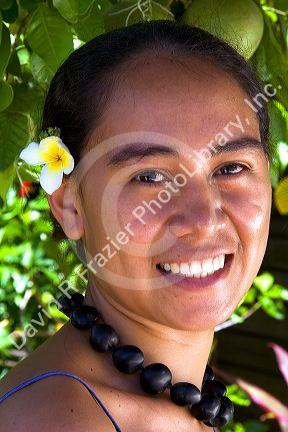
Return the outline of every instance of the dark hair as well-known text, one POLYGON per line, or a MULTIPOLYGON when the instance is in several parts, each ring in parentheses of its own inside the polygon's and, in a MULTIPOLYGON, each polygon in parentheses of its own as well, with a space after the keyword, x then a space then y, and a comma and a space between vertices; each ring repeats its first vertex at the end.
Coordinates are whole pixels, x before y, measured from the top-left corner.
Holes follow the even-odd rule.
MULTIPOLYGON (((44 106, 41 130, 45 130, 49 127, 59 127, 61 131, 61 138, 68 147, 76 163, 80 158, 85 146, 96 127, 100 124, 106 108, 113 96, 113 90, 119 83, 121 73, 135 62, 140 54, 153 50, 156 54, 167 53, 176 58, 200 58, 214 64, 224 71, 228 72, 242 86, 251 102, 260 95, 265 95, 258 78, 249 63, 234 49, 224 41, 201 29, 168 20, 153 20, 138 23, 99 35, 74 51, 58 69, 50 84, 44 106)), ((267 104, 267 100, 263 99, 257 111, 260 135, 264 151, 267 157, 271 160, 271 148, 269 144, 269 120, 267 104)))
MULTIPOLYGON (((76 162, 79 160, 85 143, 93 131, 101 121, 106 105, 112 97, 114 85, 120 84, 116 77, 124 67, 129 68, 129 63, 137 58, 138 54, 152 49, 158 52, 170 53, 175 57, 200 57, 210 61, 233 76, 239 83, 252 101, 259 93, 265 94, 255 73, 252 68, 243 57, 224 41, 201 29, 187 25, 183 25, 169 20, 154 20, 135 24, 99 35, 74 51, 59 68, 51 81, 45 101, 41 129, 46 130, 49 126, 61 128, 61 139, 68 147, 76 162)), ((270 155, 268 142, 269 126, 269 120, 266 103, 264 100, 261 108, 257 110, 261 140, 266 154, 270 155)))

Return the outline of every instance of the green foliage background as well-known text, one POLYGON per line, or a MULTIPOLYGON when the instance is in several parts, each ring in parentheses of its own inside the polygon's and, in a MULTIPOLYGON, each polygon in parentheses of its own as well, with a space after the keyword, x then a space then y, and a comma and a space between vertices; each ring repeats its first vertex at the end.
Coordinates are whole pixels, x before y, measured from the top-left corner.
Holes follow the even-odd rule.
MULTIPOLYGON (((73 50, 98 35, 118 26, 124 25, 128 13, 107 18, 107 10, 118 11, 133 4, 136 9, 128 24, 144 19, 179 19, 193 1, 169 0, 138 2, 120 2, 105 0, 0 0, 0 232, 0 377, 5 375, 10 368, 32 351, 50 335, 54 334, 66 320, 65 316, 49 303, 61 294, 56 290, 62 279, 67 279, 82 292, 86 288, 78 273, 84 268, 67 239, 63 239, 52 223, 51 215, 45 193, 38 187, 38 171, 19 162, 18 157, 21 150, 32 140, 37 140, 44 98, 53 74, 73 50), (17 350, 12 342, 21 339, 33 319, 38 320, 37 333, 28 337, 22 349, 17 350), (29 182, 29 195, 24 193, 23 182, 29 182), (138 7, 145 3, 147 12, 143 15, 138 7), (44 314, 44 323, 40 320, 44 314)), ((287 169, 288 69, 288 5, 286 0, 255 1, 263 15, 264 32, 261 42, 250 61, 264 83, 268 83, 281 90, 268 102, 271 120, 271 144, 275 149, 271 169, 271 183, 275 192, 280 182, 288 173, 287 169)), ((276 319, 283 320, 286 315, 288 295, 287 288, 274 283, 273 275, 266 273, 256 277, 253 285, 231 318, 238 322, 244 320, 260 307, 276 319)), ((230 393, 236 404, 249 404, 249 398, 237 388, 230 386, 230 393)), ((252 419, 244 426, 240 423, 232 430, 269 430, 252 419)))

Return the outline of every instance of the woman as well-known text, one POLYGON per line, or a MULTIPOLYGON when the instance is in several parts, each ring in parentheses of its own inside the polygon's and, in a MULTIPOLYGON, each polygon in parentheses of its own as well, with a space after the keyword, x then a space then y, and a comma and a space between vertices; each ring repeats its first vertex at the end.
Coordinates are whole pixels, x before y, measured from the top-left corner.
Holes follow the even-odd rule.
MULTIPOLYGON (((165 21, 150 21, 98 36, 71 54, 54 76, 45 103, 42 128, 60 127, 62 139, 74 158, 76 168, 48 198, 53 214, 69 239, 75 240, 85 253, 88 272, 88 283, 84 302, 100 312, 102 320, 114 329, 123 345, 135 345, 145 354, 144 366, 154 363, 165 364, 173 374, 172 384, 186 381, 201 389, 212 343, 215 326, 227 320, 251 285, 261 265, 268 238, 271 203, 269 161, 267 99, 262 98, 257 110, 251 108, 257 96, 264 93, 251 68, 230 46, 202 30, 165 21)), ((42 431, 145 431, 211 431, 211 425, 198 419, 188 410, 170 400, 167 391, 154 395, 144 392, 137 373, 121 373, 113 363, 111 353, 98 353, 91 347, 89 330, 76 328, 88 318, 75 309, 68 322, 52 337, 13 369, 1 382, 1 395, 26 380, 47 371, 62 370, 79 377, 93 389, 114 418, 117 426, 77 380, 64 375, 54 375, 15 392, 0 405, 1 421, 0 430, 42 431)))

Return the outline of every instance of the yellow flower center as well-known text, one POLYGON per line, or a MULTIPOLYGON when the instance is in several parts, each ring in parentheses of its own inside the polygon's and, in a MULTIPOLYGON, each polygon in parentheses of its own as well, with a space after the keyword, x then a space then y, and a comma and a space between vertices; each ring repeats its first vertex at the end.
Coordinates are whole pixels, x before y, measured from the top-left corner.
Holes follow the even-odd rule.
POLYGON ((56 139, 52 139, 42 143, 39 149, 43 162, 45 162, 50 170, 54 172, 65 169, 69 164, 70 156, 68 152, 62 147, 61 147, 56 139))

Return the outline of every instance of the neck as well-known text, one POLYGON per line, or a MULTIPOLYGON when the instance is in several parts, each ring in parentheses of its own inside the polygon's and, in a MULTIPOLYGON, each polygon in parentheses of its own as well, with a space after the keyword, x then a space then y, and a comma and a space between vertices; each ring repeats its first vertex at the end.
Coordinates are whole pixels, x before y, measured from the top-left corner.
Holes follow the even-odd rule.
MULTIPOLYGON (((94 288, 92 284, 92 287, 88 287, 85 298, 84 303, 92 305, 101 313, 104 322, 112 326, 120 338, 120 345, 132 344, 136 346, 142 350, 144 354, 144 366, 155 362, 163 363, 169 368, 172 374, 172 384, 181 381, 186 381, 196 385, 200 390, 202 382, 206 365, 207 365, 214 334, 214 329, 210 329, 202 331, 191 331, 175 329, 159 323, 151 321, 124 308, 112 299, 103 295, 99 290, 94 288)), ((116 372, 123 381, 124 386, 126 377, 115 369, 116 372)))

